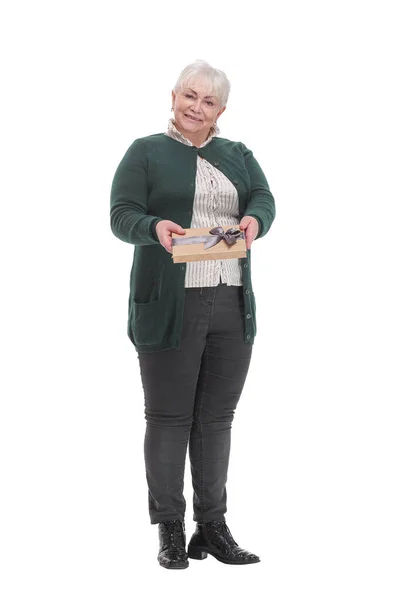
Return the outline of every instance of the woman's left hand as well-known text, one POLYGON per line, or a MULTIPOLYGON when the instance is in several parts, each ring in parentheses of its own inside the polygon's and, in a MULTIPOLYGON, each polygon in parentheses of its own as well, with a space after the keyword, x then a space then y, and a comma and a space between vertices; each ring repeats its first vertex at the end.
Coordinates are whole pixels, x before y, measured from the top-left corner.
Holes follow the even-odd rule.
POLYGON ((254 217, 248 216, 244 216, 240 222, 239 227, 245 232, 246 246, 247 249, 250 249, 253 241, 257 235, 259 227, 257 219, 254 217))

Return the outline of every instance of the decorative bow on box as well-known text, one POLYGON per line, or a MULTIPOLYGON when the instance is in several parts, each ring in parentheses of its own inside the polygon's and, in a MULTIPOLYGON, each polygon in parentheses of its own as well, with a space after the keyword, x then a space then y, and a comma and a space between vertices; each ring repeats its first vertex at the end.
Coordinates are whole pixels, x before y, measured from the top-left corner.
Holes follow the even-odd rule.
POLYGON ((172 257, 174 262, 185 262, 218 259, 227 259, 242 258, 246 257, 246 248, 245 233, 238 228, 232 227, 225 229, 221 225, 211 229, 201 228, 187 229, 185 237, 174 233, 172 235, 172 257), (189 248, 185 249, 184 246, 193 245, 197 244, 197 248, 189 248), (199 233, 203 235, 191 235, 191 233, 199 233), (219 244, 223 239, 227 244, 219 244))
POLYGON ((204 250, 212 247, 219 243, 223 239, 230 245, 236 244, 238 239, 244 239, 244 232, 239 229, 231 228, 226 231, 221 227, 212 228, 209 232, 211 236, 207 235, 199 236, 193 236, 185 238, 175 238, 171 241, 173 245, 184 244, 192 244, 204 242, 204 250))

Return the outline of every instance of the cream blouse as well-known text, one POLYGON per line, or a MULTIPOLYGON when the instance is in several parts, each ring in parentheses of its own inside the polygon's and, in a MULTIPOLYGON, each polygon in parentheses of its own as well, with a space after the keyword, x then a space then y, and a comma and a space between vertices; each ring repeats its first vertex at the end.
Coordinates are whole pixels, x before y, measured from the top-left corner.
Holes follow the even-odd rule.
MULTIPOLYGON (((198 156, 194 198, 191 228, 210 227, 225 225, 239 225, 239 200, 236 188, 224 174, 206 160, 198 156)), ((185 287, 206 287, 217 286, 220 282, 236 286, 243 285, 240 259, 223 259, 219 260, 194 261, 187 263, 185 282, 185 287)), ((171 117, 168 123, 168 128, 165 134, 182 143, 192 146, 194 145, 177 130, 171 117)), ((217 126, 208 138, 200 147, 206 146, 219 131, 217 126)))

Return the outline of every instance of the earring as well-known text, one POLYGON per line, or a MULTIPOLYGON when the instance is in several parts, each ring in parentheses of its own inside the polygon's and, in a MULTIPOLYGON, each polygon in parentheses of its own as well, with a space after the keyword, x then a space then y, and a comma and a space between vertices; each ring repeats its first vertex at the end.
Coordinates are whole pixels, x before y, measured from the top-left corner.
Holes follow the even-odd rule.
POLYGON ((171 111, 175 110, 173 109, 175 108, 171 107, 171 111))

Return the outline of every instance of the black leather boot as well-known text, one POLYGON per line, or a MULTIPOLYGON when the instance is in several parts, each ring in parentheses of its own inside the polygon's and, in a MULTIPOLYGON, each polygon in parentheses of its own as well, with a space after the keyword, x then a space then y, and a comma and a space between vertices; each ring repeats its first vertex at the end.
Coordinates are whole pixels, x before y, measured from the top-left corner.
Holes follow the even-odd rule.
POLYGON ((189 558, 201 560, 207 558, 207 554, 210 554, 220 561, 227 564, 248 564, 260 562, 260 558, 256 555, 249 552, 239 547, 233 538, 225 521, 216 520, 202 524, 197 522, 195 531, 192 536, 188 546, 188 554, 189 558))
POLYGON ((158 560, 161 566, 171 569, 181 569, 189 567, 188 556, 186 550, 186 543, 185 526, 183 522, 178 520, 159 522, 159 537, 160 545, 158 557, 158 560))

